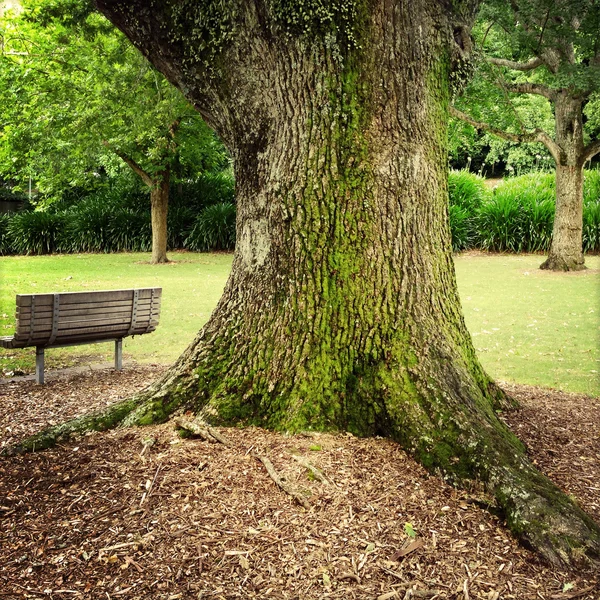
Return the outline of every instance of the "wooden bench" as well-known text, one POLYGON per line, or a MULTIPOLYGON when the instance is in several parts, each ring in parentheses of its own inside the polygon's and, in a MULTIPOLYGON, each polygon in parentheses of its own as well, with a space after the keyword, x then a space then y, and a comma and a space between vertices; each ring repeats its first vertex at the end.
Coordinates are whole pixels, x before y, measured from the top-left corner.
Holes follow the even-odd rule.
POLYGON ((16 323, 15 334, 10 337, 0 337, 0 346, 9 349, 15 348, 36 347, 36 381, 41 385, 44 381, 44 349, 108 341, 115 341, 115 368, 120 370, 122 366, 122 341, 124 337, 149 333, 157 328, 160 313, 161 287, 124 290, 58 293, 52 294, 21 294, 16 296, 16 323))

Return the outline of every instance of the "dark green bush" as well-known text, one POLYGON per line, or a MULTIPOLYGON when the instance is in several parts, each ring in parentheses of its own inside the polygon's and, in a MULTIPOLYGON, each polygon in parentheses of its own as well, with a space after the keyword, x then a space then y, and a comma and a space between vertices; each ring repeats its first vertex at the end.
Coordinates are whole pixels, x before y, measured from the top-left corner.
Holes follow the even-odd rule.
POLYGON ((230 203, 219 203, 203 209, 198 216, 190 233, 186 240, 186 247, 191 250, 199 251, 220 250, 229 250, 234 248, 235 244, 235 225, 236 209, 234 204, 230 203))
POLYGON ((584 205, 592 203, 595 204, 600 203, 600 169, 594 169, 584 171, 584 205))
POLYGON ((18 254, 48 254, 60 251, 66 226, 67 216, 63 213, 54 213, 38 211, 17 212, 11 217, 8 227, 8 237, 13 251, 18 254))
POLYGON ((112 205, 97 197, 92 197, 71 207, 67 213, 69 218, 65 233, 63 244, 63 250, 67 252, 108 252, 112 249, 107 245, 111 216, 114 209, 112 205))
POLYGON ((457 205, 449 205, 449 216, 452 239, 452 249, 456 252, 472 248, 474 243, 475 238, 473 229, 473 216, 468 210, 457 205))
POLYGON ((484 179, 480 176, 461 169, 460 171, 450 171, 448 182, 449 196, 450 206, 457 206, 464 209, 471 215, 478 209, 487 197, 487 191, 485 186, 484 179))
POLYGON ((600 252, 600 200, 594 203, 590 202, 584 204, 583 215, 583 248, 584 252, 600 252))
POLYGON ((234 203, 235 191, 235 183, 232 171, 227 170, 216 173, 206 173, 199 177, 194 181, 188 182, 175 186, 175 190, 172 194, 172 206, 184 206, 195 209, 198 213, 200 209, 216 204, 223 203, 234 203), (176 191, 178 187, 181 187, 181 191, 176 191))
POLYGON ((476 212, 488 196, 483 178, 465 170, 459 171, 450 171, 448 183, 449 191, 449 214, 453 251, 465 250, 473 247, 477 239, 476 230, 476 212))
POLYGON ((152 242, 151 219, 149 212, 137 212, 130 209, 120 208, 116 208, 110 216, 107 231, 107 251, 116 252, 122 251, 143 252, 151 250, 152 242))
POLYGON ((167 244, 169 249, 181 249, 185 247, 185 240, 189 235, 194 224, 197 213, 191 208, 183 206, 176 206, 169 209, 167 220, 167 233, 168 237, 167 244))
POLYGON ((4 255, 12 253, 12 251, 9 234, 8 233, 9 225, 11 218, 10 214, 6 213, 0 213, 0 255, 4 255))
POLYGON ((477 213, 476 223, 477 237, 476 245, 483 249, 495 251, 524 252, 533 252, 547 250, 550 244, 554 215, 554 174, 534 173, 504 180, 494 191, 490 199, 482 204, 477 213))

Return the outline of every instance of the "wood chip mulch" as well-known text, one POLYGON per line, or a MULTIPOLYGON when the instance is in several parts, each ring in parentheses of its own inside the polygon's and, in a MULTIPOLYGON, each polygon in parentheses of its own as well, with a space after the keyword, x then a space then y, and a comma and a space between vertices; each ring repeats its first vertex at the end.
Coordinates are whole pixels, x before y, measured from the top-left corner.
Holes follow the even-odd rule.
MULTIPOLYGON (((199 598, 361 599, 517 600, 600 599, 600 574, 589 568, 565 573, 549 567, 516 543, 498 518, 481 508, 480 499, 451 487, 425 471, 389 440, 325 434, 287 436, 254 428, 219 430, 233 443, 231 447, 194 438, 180 439, 171 424, 164 425, 91 434, 53 450, 0 460, 0 598, 194 599, 199 598), (268 457, 283 480, 307 499, 309 511, 275 485, 257 455, 268 457)), ((532 459, 600 522, 600 400, 525 386, 505 386, 524 406, 504 417, 530 448, 532 459)), ((99 371, 53 380, 43 388, 28 380, 0 385, 0 448, 42 427, 108 404, 145 386, 161 371, 159 367, 134 367, 121 372, 99 371)))

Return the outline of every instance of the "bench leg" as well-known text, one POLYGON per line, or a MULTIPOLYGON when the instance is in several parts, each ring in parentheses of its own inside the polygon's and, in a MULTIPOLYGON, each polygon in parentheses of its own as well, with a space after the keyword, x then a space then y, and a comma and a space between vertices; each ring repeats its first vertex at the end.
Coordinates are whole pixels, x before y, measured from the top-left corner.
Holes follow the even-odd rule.
POLYGON ((117 339, 119 340, 115 340, 115 369, 118 370, 122 370, 122 339, 117 339))
POLYGON ((44 383, 44 347, 36 347, 36 382, 40 385, 44 383))

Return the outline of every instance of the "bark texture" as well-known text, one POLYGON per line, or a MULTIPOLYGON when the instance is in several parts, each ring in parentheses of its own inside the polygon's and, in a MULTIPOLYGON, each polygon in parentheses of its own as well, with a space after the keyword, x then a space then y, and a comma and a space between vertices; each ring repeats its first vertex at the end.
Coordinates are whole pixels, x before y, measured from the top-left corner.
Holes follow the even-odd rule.
MULTIPOLYGON (((446 133, 450 73, 461 54, 455 31, 465 31, 463 16, 447 3, 434 0, 331 2, 330 12, 320 10, 321 2, 310 2, 301 10, 293 2, 240 0, 224 5, 216 3, 138 2, 97 1, 99 6, 189 98, 228 144, 235 159, 238 210, 237 243, 232 272, 223 295, 209 322, 166 376, 147 391, 118 408, 120 414, 87 420, 98 427, 162 422, 178 409, 194 409, 210 424, 254 424, 284 430, 348 430, 360 435, 385 435, 396 439, 427 467, 458 483, 479 479, 494 493, 513 531, 555 563, 569 562, 575 554, 600 555, 600 529, 529 462, 524 447, 496 417, 495 409, 510 403, 481 369, 461 313, 452 260, 447 210, 446 133)), ((38 448, 56 441, 56 430, 34 438, 38 448)))
POLYGON ((542 269, 565 271, 572 271, 585 269, 582 245, 583 215, 583 168, 586 158, 584 143, 582 111, 583 98, 573 97, 567 90, 554 94, 555 124, 555 141, 560 150, 556 159, 556 203, 552 242, 548 257, 540 267, 542 269))
POLYGON ((151 188, 151 217, 152 239, 152 255, 151 260, 152 264, 169 263, 167 255, 167 219, 169 200, 170 171, 167 167, 160 175, 151 188))

